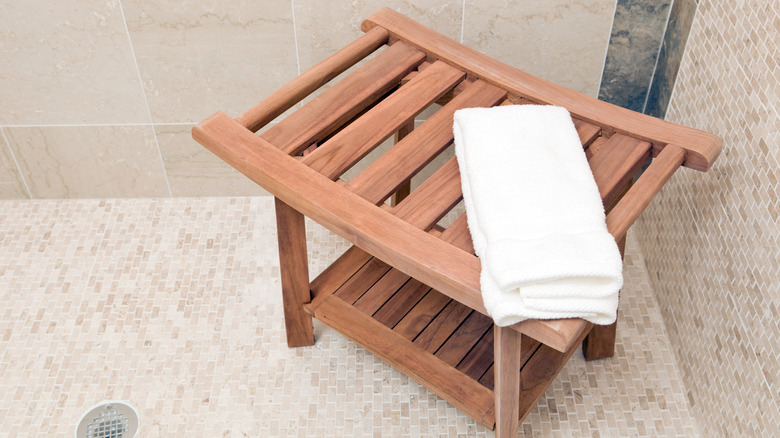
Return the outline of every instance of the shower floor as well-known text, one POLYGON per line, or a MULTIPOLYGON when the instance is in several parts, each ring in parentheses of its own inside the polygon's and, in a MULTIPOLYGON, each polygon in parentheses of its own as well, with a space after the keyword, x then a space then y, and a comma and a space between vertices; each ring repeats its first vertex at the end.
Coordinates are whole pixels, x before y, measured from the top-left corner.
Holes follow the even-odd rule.
MULTIPOLYGON (((314 347, 288 349, 285 342, 272 197, 116 200, 0 201, 0 436, 72 436, 83 411, 103 400, 127 400, 141 416, 139 437, 200 436, 206 437, 493 436, 486 428, 330 328, 316 321, 314 347)), ((611 359, 586 363, 577 352, 520 427, 527 436, 698 436, 698 429, 689 410, 685 389, 635 239, 629 234, 625 261, 626 281, 621 297, 616 355, 611 359)), ((315 276, 347 248, 346 242, 309 221, 310 275, 315 276)))

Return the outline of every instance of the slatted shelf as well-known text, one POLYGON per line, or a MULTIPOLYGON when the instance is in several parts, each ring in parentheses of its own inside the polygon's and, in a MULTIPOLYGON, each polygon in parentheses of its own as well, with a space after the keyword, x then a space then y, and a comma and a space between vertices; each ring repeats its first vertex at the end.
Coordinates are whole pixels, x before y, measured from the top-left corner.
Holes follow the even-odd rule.
MULTIPOLYGON (((372 325, 381 326, 382 338, 392 339, 392 343, 406 350, 413 349, 425 352, 430 355, 429 360, 440 361, 434 368, 428 360, 418 367, 414 361, 405 365, 404 372, 424 384, 437 378, 445 367, 452 373, 458 373, 460 379, 468 378, 472 382, 488 390, 493 390, 492 366, 494 361, 493 340, 493 324, 491 319, 459 303, 373 258, 364 264, 360 258, 346 256, 356 264, 350 269, 356 273, 330 293, 324 293, 328 297, 316 305, 315 315, 334 305, 343 311, 359 312, 372 320, 372 325), (358 292, 352 292, 355 287, 366 288, 358 292), (394 290, 390 286, 399 284, 398 288, 394 290), (355 296, 360 297, 350 304, 355 296)), ((474 417, 493 428, 495 419, 482 399, 458 401, 466 412, 482 412, 474 417)), ((521 354, 521 368, 531 361, 534 354, 540 351, 547 357, 558 351, 539 348, 540 343, 526 337, 521 354)), ((361 342, 366 322, 359 326, 345 326, 336 322, 333 326, 369 350, 375 348, 374 342, 361 342)), ((550 381, 550 376, 536 374, 529 376, 542 384, 550 381)), ((333 283, 317 278, 312 283, 313 290, 316 284, 333 283)), ((452 394, 441 394, 442 387, 433 389, 447 400, 452 394)), ((322 318, 327 323, 333 322, 331 318, 339 319, 334 315, 322 318)), ((332 273, 324 272, 321 276, 332 277, 332 273)), ((392 356, 393 352, 382 353, 392 356)))

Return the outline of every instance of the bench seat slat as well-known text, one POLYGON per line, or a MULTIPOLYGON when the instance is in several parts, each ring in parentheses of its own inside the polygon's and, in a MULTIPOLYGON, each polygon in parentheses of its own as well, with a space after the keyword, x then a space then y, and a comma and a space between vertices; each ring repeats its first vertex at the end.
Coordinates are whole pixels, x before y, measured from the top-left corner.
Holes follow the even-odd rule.
POLYGON ((566 107, 575 118, 647 141, 653 144, 654 154, 668 144, 681 145, 686 151, 684 165, 697 170, 706 171, 719 154, 721 142, 716 136, 696 129, 676 124, 632 111, 576 92, 502 63, 440 34, 388 8, 383 8, 363 21, 362 28, 365 32, 378 26, 387 29, 391 36, 421 49, 433 57, 460 67, 472 77, 477 77, 508 91, 513 96, 527 98, 534 102, 566 107))
POLYGON ((394 208, 393 212, 396 216, 401 217, 409 223, 419 228, 428 229, 438 221, 454 206, 462 199, 460 175, 457 160, 453 157, 447 161, 444 165, 394 208))
POLYGON ((350 124, 303 159, 304 163, 331 179, 336 179, 349 168, 410 120, 463 79, 464 73, 442 62, 435 62, 369 111, 350 124))
POLYGON ((591 124, 575 118, 573 118, 574 125, 577 130, 580 140, 584 148, 589 147, 592 142, 601 134, 601 129, 599 126, 591 124))
POLYGON ((598 186, 605 208, 609 209, 621 193, 619 189, 626 184, 650 157, 652 147, 649 143, 620 134, 615 134, 603 145, 598 153, 593 156, 589 162, 590 167, 598 186))
POLYGON ((470 107, 490 107, 500 102, 507 93, 479 79, 468 87, 400 141, 350 181, 347 185, 349 189, 373 203, 379 203, 385 199, 427 164, 453 141, 452 125, 454 112, 459 109, 470 107))
POLYGON ((388 39, 388 32, 380 27, 368 32, 350 44, 324 60, 279 89, 262 101, 236 118, 237 122, 255 132, 320 87, 386 43, 388 39))
POLYGON ((331 133, 342 124, 350 120, 399 83, 402 77, 412 70, 424 60, 425 55, 420 51, 402 43, 395 43, 375 57, 274 126, 262 133, 261 137, 289 154, 296 154, 331 133))

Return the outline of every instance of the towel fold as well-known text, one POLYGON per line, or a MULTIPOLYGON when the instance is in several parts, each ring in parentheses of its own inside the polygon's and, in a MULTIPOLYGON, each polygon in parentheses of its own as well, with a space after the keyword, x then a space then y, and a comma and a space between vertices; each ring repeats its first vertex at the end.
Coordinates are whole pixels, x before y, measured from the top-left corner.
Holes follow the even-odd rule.
POLYGON ((597 324, 611 324, 616 318, 619 290, 622 285, 622 260, 613 237, 608 233, 601 199, 570 115, 566 109, 554 106, 519 105, 458 110, 454 116, 455 150, 460 169, 464 201, 475 250, 482 262, 481 285, 485 307, 498 326, 506 326, 529 318, 544 319, 579 317, 597 324))

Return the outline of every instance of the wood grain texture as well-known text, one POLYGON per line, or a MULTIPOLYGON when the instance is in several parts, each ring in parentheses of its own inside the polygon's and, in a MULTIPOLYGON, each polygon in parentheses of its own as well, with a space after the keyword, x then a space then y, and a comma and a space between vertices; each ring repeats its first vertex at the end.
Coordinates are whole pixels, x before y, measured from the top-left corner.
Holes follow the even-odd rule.
POLYGON ((280 200, 275 198, 281 281, 283 301, 283 308, 287 341, 289 347, 309 346, 314 344, 312 319, 303 306, 311 301, 309 282, 305 224, 303 215, 280 200))
POLYGON ((402 286, 411 278, 399 270, 392 269, 388 272, 360 297, 354 304, 355 308, 371 316, 381 307, 400 289, 399 284, 402 286))
POLYGON ((520 408, 520 353, 522 349, 521 340, 521 334, 510 328, 494 326, 494 391, 496 418, 496 438, 517 438, 520 408))
POLYGON ((467 317, 471 314, 472 310, 456 301, 450 300, 448 304, 446 305, 414 340, 415 344, 432 353, 436 352, 467 317))
POLYGON ((501 101, 507 93, 483 81, 476 81, 434 114, 419 127, 370 165, 347 184, 349 189, 373 203, 379 203, 396 190, 403 182, 408 180, 432 160, 453 141, 452 125, 454 112, 458 109, 472 107, 490 107, 501 101))
POLYGON ((435 353, 436 356, 453 367, 457 367, 458 365, 482 337, 488 329, 492 328, 494 321, 489 317, 473 311, 468 316, 435 353))
POLYGON ((685 160, 685 150, 673 145, 669 145, 658 155, 647 169, 607 216, 606 221, 609 232, 618 240, 624 237, 629 228, 673 174, 685 160))
POLYGON ((649 160, 651 153, 651 147, 649 143, 620 134, 615 134, 603 145, 601 151, 589 161, 590 168, 596 181, 605 208, 610 208, 622 193, 621 188, 632 179, 639 169, 649 160))
POLYGON ((381 209, 343 188, 289 156, 222 113, 217 113, 193 129, 194 138, 232 166, 299 211, 389 264, 478 311, 485 313, 479 286, 480 263, 477 258, 425 232, 381 209))
POLYGON ((415 279, 409 279, 394 296, 385 303, 372 317, 389 328, 395 327, 408 312, 412 308, 419 303, 422 298, 431 290, 431 288, 415 279))
POLYGON ((493 398, 492 392, 456 369, 443 362, 428 352, 361 312, 356 312, 346 303, 336 298, 331 298, 322 304, 314 314, 317 318, 340 332, 413 379, 486 426, 492 429, 494 419, 492 415, 493 398))
POLYGON ((685 166, 699 170, 706 171, 719 154, 721 147, 720 139, 708 133, 641 114, 581 94, 506 65, 440 34, 388 8, 384 8, 376 12, 363 22, 362 29, 368 31, 376 27, 382 27, 390 33, 392 39, 397 39, 419 48, 432 57, 460 67, 473 77, 479 78, 506 90, 511 94, 536 102, 566 107, 574 117, 595 125, 639 138, 653 144, 655 155, 668 144, 682 145, 686 152, 685 166))
POLYGON ((510 327, 537 340, 538 340, 556 350, 562 352, 566 351, 578 342, 578 338, 588 325, 587 321, 577 318, 568 318, 570 319, 542 320, 530 319, 515 324, 510 327))
MULTIPOLYGON (((614 355, 616 337, 617 321, 609 325, 594 325, 588 334, 584 339, 582 343, 582 347, 583 355, 586 360, 594 360, 608 358, 614 355)), ((622 258, 624 255, 626 240, 625 236, 617 242, 622 258)))
POLYGON ((464 73, 442 62, 437 61, 423 71, 357 119, 351 123, 302 160, 305 164, 331 179, 336 179, 345 171, 418 114, 439 97, 445 93, 465 77, 464 73))
POLYGON ((393 330, 402 336, 410 340, 414 340, 425 328, 451 301, 449 297, 434 290, 430 290, 395 326, 393 330))
POLYGON ((387 42, 388 34, 384 29, 378 28, 367 33, 355 41, 316 65, 276 91, 259 103, 236 118, 237 122, 255 132, 320 87, 374 51, 387 42))
MULTIPOLYGON (((405 197, 409 195, 411 191, 411 179, 409 178, 400 184, 391 197, 391 206, 397 206, 405 197)), ((415 127, 415 120, 412 118, 399 128, 394 137, 394 144, 398 144, 399 142, 412 133, 415 127)))
POLYGON ((561 352, 543 344, 532 355, 522 368, 520 375, 520 398, 519 411, 521 415, 518 421, 522 421, 534 406, 562 368, 577 349, 577 345, 583 340, 593 325, 589 323, 569 350, 561 352))
POLYGON ((474 345, 473 347, 457 366, 458 369, 473 379, 478 381, 493 364, 493 356, 494 340, 493 335, 494 331, 491 326, 484 334, 474 345))
POLYGON ((314 300, 320 295, 331 293, 336 290, 348 280, 362 267, 372 258, 372 256, 356 247, 352 246, 333 263, 329 266, 311 282, 310 287, 314 300))
MULTIPOLYGON (((479 280, 480 264, 476 257, 420 230, 352 193, 304 165, 237 123, 223 113, 216 113, 193 129, 193 137, 219 157, 276 196, 329 229, 402 271, 471 308, 487 315, 480 292, 479 280)), ((560 320, 526 320, 511 327, 564 352, 584 327, 585 322, 578 319, 560 320)))
POLYGON ((296 111, 260 135, 264 139, 291 155, 299 152, 324 138, 340 126, 359 114, 387 92, 399 84, 402 77, 422 62, 426 56, 421 52, 402 43, 393 45, 373 58, 296 111))
POLYGON ((470 232, 468 228, 466 212, 464 212, 445 230, 442 232, 441 239, 469 253, 473 254, 474 252, 473 243, 470 232))
POLYGON ((579 136, 581 144, 586 148, 590 146, 596 138, 598 138, 601 133, 601 129, 599 126, 588 123, 577 119, 573 119, 574 124, 579 136))
MULTIPOLYGON (((525 364, 538 349, 542 344, 534 339, 526 335, 522 335, 521 344, 521 350, 520 363, 525 364)), ((491 357, 491 363, 489 368, 485 372, 479 380, 480 384, 481 384, 489 389, 494 389, 494 374, 492 356, 491 357)))
POLYGON ((452 143, 452 118, 455 110, 468 107, 534 103, 565 106, 570 112, 608 213, 607 225, 614 238, 624 241, 626 231, 680 164, 705 171, 720 152, 720 140, 708 134, 627 111, 565 89, 502 64, 442 36, 386 8, 364 22, 365 36, 305 73, 235 120, 218 112, 193 129, 193 138, 276 196, 284 313, 289 346, 313 344, 311 313, 491 428, 497 420, 497 437, 516 436, 518 423, 533 407, 581 341, 586 359, 612 355, 616 326, 596 327, 580 319, 529 320, 507 327, 495 327, 484 309, 479 285, 480 263, 475 257, 464 213, 447 230, 435 225, 462 197, 457 160, 452 158, 413 192, 408 194, 408 180, 452 143), (305 241, 304 214, 356 245, 309 285, 305 241), (252 132, 385 43, 392 45, 260 136, 252 132), (339 179, 341 174, 396 132, 396 145, 348 183, 339 179), (445 105, 414 131, 414 117, 435 101, 445 105), (635 185, 627 190, 632 176, 652 155, 657 157, 635 185), (383 203, 393 193, 400 193, 390 206, 383 203))
POLYGON ((455 157, 449 160, 397 206, 392 209, 393 214, 404 219, 409 223, 419 228, 427 229, 437 222, 462 199, 460 175, 457 161, 455 157))

